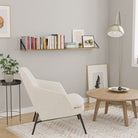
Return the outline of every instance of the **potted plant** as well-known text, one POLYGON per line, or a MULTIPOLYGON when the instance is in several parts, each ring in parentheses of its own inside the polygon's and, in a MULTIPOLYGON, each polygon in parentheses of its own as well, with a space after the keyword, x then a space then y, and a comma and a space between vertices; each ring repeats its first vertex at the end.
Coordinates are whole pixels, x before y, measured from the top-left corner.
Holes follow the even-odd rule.
POLYGON ((82 43, 79 43, 79 48, 82 48, 82 43))
POLYGON ((19 64, 16 60, 15 60, 10 57, 10 55, 7 55, 7 57, 4 57, 3 54, 0 54, 1 59, 0 60, 1 69, 3 69, 4 77, 5 81, 8 83, 12 82, 14 78, 14 74, 18 73, 19 71, 19 66, 18 68, 19 64))

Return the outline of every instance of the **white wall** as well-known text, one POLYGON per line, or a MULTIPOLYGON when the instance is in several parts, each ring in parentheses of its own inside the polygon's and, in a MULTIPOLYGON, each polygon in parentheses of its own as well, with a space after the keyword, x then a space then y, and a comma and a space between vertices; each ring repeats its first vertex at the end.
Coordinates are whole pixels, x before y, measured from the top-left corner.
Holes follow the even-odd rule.
MULTIPOLYGON (((108 26, 108 0, 40 0, 5 0, 0 0, 0 5, 11 5, 11 23, 12 39, 0 39, 0 53, 2 52, 5 54, 10 54, 12 58, 18 59, 20 66, 25 66, 29 68, 36 77, 42 79, 46 79, 56 81, 60 81, 63 85, 68 93, 78 93, 85 98, 85 93, 87 89, 86 65, 91 64, 99 64, 108 62, 108 37, 106 33, 108 26), (73 29, 84 29, 86 34, 90 34, 95 35, 96 40, 100 46, 100 49, 90 50, 78 50, 56 51, 42 51, 34 52, 36 51, 28 52, 24 52, 19 50, 19 40, 21 36, 28 35, 43 35, 51 33, 58 33, 65 34, 66 38, 66 41, 71 41, 71 34, 73 29)), ((29 98, 23 85, 22 86, 22 107, 26 107, 31 105, 29 98)), ((0 110, 5 109, 5 88, 0 86, 0 110)), ((17 108, 18 92, 18 87, 13 88, 13 100, 14 108, 17 108)), ((0 72, 0 79, 2 79, 2 76, 0 72)), ((15 77, 18 78, 18 76, 15 77)))
MULTIPOLYGON (((122 25, 125 31, 125 34, 121 40, 122 42, 122 72, 121 78, 122 86, 125 86, 131 88, 138 89, 138 68, 134 67, 132 67, 132 35, 133 17, 133 0, 110 0, 109 7, 110 7, 109 12, 110 10, 110 24, 113 24, 115 21, 116 14, 119 9, 121 12, 122 21, 122 25)), ((109 41, 109 59, 110 65, 109 63, 110 69, 110 76, 109 83, 110 81, 110 86, 117 86, 118 84, 118 67, 119 47, 119 39, 110 38, 109 41)))

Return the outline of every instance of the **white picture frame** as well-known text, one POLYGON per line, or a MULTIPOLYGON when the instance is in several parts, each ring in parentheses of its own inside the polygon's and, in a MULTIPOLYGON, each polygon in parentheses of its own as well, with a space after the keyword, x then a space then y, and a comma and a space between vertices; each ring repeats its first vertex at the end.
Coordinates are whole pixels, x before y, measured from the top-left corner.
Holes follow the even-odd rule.
POLYGON ((95 47, 95 42, 94 35, 83 35, 82 38, 82 43, 84 48, 95 47))
POLYGON ((73 42, 78 44, 81 43, 82 43, 82 37, 84 34, 84 30, 82 29, 75 30, 74 28, 73 33, 73 42))
POLYGON ((11 38, 11 7, 7 5, 0 5, 0 38, 11 38))
POLYGON ((97 65, 88 65, 87 68, 87 78, 88 90, 90 90, 98 88, 108 88, 108 77, 107 68, 107 64, 99 64, 97 65))

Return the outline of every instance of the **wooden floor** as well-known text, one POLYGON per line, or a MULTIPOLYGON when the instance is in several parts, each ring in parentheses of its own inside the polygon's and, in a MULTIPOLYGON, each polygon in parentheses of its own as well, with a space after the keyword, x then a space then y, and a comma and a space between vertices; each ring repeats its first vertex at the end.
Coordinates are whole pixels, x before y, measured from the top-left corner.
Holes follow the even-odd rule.
MULTIPOLYGON (((16 136, 10 132, 6 129, 7 127, 6 123, 6 119, 5 118, 1 118, 0 121, 0 138, 17 138, 17 136, 16 136)), ((33 113, 28 113, 30 114, 23 114, 22 117, 22 122, 21 122, 22 124, 26 123, 31 122, 33 117, 33 113)), ((20 124, 19 119, 19 117, 17 116, 15 117, 13 117, 12 121, 9 117, 9 126, 19 125, 20 124)), ((85 106, 85 111, 94 109, 95 103, 90 104, 86 103, 85 106)), ((128 110, 132 110, 132 109, 131 105, 128 105, 127 108, 128 110)), ((105 104, 103 101, 100 106, 101 108, 105 106, 105 104)), ((119 105, 114 105, 117 106, 122 107, 119 105)), ((138 106, 137 108, 137 113, 138 111, 138 106)))

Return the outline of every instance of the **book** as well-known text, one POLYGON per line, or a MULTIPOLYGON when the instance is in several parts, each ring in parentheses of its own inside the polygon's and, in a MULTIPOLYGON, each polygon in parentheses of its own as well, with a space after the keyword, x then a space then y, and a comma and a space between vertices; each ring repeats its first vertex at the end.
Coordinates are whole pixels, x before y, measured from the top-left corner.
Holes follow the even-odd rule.
POLYGON ((60 35, 58 33, 58 49, 60 49, 60 35))
POLYGON ((65 40, 65 36, 63 34, 62 36, 62 49, 64 49, 65 40))
POLYGON ((31 41, 32 41, 30 36, 29 39, 29 48, 31 51, 31 41))
POLYGON ((60 49, 62 49, 62 35, 60 35, 60 49))
POLYGON ((36 38, 32 37, 33 41, 33 50, 35 50, 35 39, 36 38))

